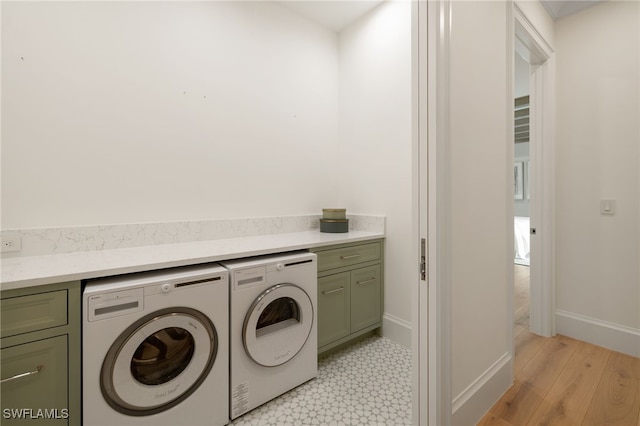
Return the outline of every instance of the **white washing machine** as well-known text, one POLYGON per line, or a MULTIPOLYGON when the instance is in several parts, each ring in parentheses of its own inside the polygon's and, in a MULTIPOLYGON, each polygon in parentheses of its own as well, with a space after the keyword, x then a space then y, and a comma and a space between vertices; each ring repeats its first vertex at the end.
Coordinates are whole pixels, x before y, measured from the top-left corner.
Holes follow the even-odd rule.
POLYGON ((221 263, 230 272, 230 415, 233 419, 315 377, 317 373, 317 271, 316 255, 312 253, 298 252, 296 253, 257 257, 221 263))
POLYGON ((228 272, 216 263, 125 275, 87 281, 83 294, 83 422, 84 426, 103 425, 223 425, 229 423, 228 340, 228 272))

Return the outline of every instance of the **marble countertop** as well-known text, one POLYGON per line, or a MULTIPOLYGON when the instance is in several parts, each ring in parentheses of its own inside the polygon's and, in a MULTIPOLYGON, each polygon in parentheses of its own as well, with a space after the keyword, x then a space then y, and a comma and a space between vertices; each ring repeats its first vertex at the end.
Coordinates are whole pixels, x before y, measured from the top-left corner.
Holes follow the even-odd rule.
POLYGON ((299 232, 214 240, 104 250, 86 251, 61 254, 9 258, 1 260, 1 277, 0 290, 6 290, 114 275, 224 260, 339 244, 365 241, 384 237, 383 233, 351 230, 347 233, 323 233, 316 231, 299 232))

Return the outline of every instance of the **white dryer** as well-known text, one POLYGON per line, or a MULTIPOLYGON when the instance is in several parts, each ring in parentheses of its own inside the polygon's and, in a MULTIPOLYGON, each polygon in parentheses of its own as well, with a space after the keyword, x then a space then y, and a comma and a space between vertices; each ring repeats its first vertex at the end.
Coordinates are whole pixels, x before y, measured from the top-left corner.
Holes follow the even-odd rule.
POLYGON ((221 263, 230 272, 230 415, 233 419, 317 376, 317 266, 315 254, 304 252, 293 253, 258 257, 221 263))
POLYGON ((87 281, 83 295, 83 422, 84 426, 103 425, 223 425, 229 423, 228 408, 228 272, 217 264, 208 264, 146 272, 87 281))

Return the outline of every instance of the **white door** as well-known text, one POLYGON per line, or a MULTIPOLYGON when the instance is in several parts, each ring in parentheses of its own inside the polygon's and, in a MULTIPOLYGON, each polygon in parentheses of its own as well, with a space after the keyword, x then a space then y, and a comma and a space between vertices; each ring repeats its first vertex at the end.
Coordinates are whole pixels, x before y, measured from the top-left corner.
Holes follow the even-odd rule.
POLYGON ((414 292, 413 368, 414 372, 413 418, 414 424, 429 425, 451 424, 450 319, 450 301, 446 260, 447 234, 440 231, 447 228, 447 186, 448 158, 447 150, 448 132, 448 52, 450 17, 450 2, 444 0, 414 2, 413 19, 413 49, 414 161, 416 189, 414 196, 417 218, 414 222, 417 236, 416 247, 420 258, 424 257, 424 274, 414 292))

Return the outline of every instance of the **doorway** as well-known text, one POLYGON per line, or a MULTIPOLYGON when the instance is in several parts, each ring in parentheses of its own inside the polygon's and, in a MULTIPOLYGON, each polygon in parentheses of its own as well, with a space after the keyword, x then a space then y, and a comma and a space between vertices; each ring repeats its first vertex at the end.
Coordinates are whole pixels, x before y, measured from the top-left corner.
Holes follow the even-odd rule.
MULTIPOLYGON (((553 218, 554 204, 554 109, 554 83, 553 76, 555 59, 553 49, 527 19, 516 3, 514 3, 514 34, 515 56, 528 64, 529 114, 528 154, 522 162, 523 204, 528 204, 529 224, 529 328, 532 333, 547 337, 555 335, 554 226, 553 218)), ((518 162, 519 158, 514 158, 514 164, 518 162)), ((524 155, 516 148, 515 152, 524 155)))
POLYGON ((531 341, 538 337, 530 332, 530 292, 531 236, 531 196, 532 166, 530 154, 531 134, 530 82, 531 66, 528 62, 516 48, 514 55, 514 158, 514 242, 513 305, 514 322, 513 326, 514 350, 514 371, 517 375, 531 341))

